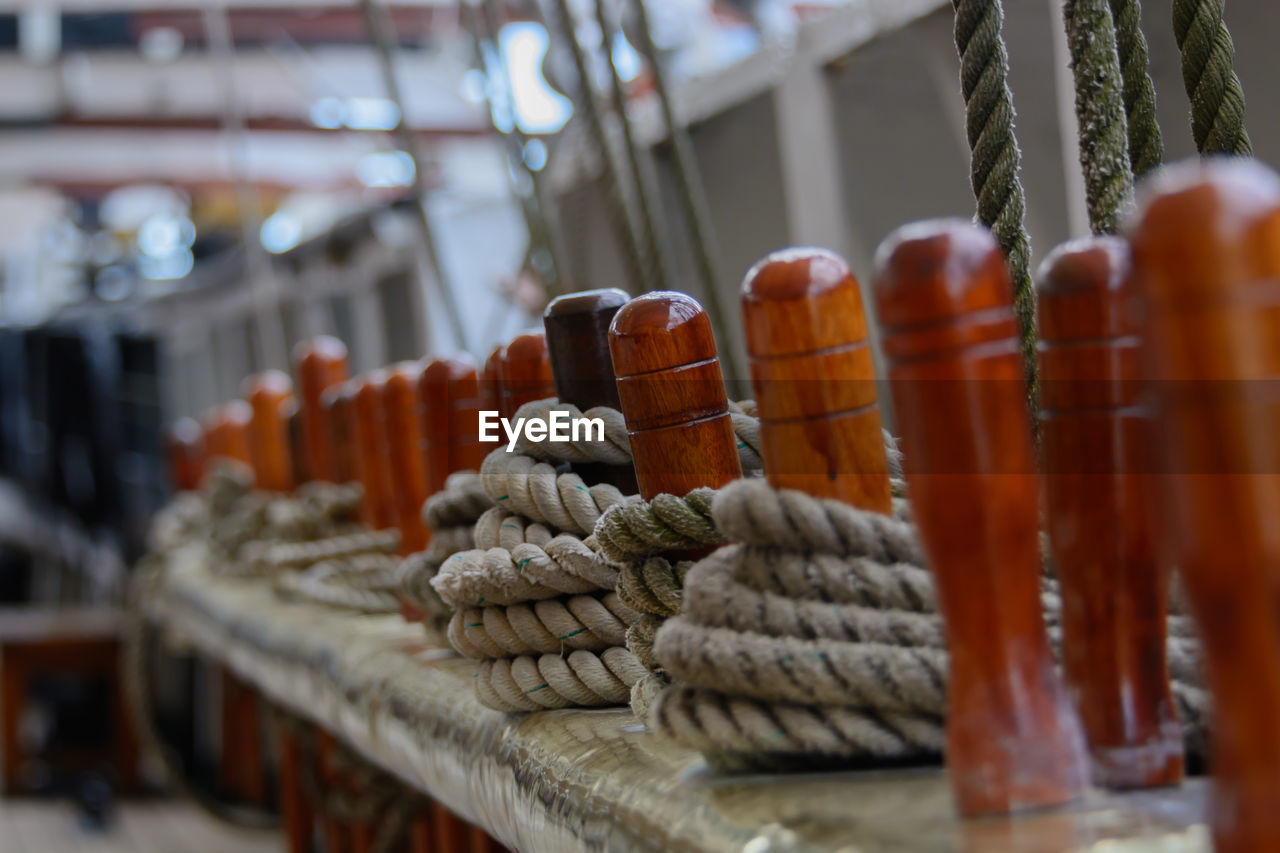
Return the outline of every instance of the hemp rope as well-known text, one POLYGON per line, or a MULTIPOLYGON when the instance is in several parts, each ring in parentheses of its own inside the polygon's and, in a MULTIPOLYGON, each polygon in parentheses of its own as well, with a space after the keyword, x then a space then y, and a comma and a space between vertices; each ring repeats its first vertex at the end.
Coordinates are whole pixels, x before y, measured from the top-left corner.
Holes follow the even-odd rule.
POLYGON ((1245 103, 1241 83, 1233 69, 1234 45, 1223 20, 1225 0, 1174 0, 1172 8, 1173 29, 1181 57, 1181 64, 1184 86, 1191 103, 1192 130, 1197 150, 1203 155, 1218 153, 1250 155, 1253 149, 1243 121, 1245 103))
POLYGON ((391 613, 399 612, 399 602, 395 592, 399 585, 396 572, 398 561, 389 555, 364 553, 348 559, 329 559, 318 562, 302 571, 286 573, 277 576, 274 586, 276 592, 284 598, 309 601, 368 614, 391 613))
POLYGON ((1129 155, 1129 136, 1124 99, 1124 82, 1117 50, 1116 37, 1109 0, 1065 0, 1063 9, 1075 87, 1075 107, 1079 138, 1079 158, 1084 176, 1090 226, 1094 234, 1115 234, 1122 212, 1133 203, 1133 183, 1129 155))
POLYGON ((1007 83, 1008 57, 1001 31, 1004 17, 1001 0, 952 0, 956 12, 954 36, 961 63, 960 80, 966 107, 966 131, 971 153, 971 183, 977 202, 977 220, 991 229, 1006 254, 1014 290, 1014 297, 1032 411, 1036 395, 1036 339, 1035 302, 1029 268, 1031 248, 1025 225, 1025 196, 1019 176, 1021 154, 1015 137, 1012 95, 1007 83))
MULTIPOLYGON (((625 497, 611 485, 587 486, 577 474, 557 470, 559 463, 601 462, 618 465, 633 461, 625 420, 619 411, 601 407, 584 412, 551 398, 524 404, 515 417, 549 424, 553 412, 564 412, 569 418, 598 417, 604 422, 604 440, 530 442, 521 436, 511 453, 498 447, 481 464, 479 482, 492 506, 475 521, 474 547, 451 554, 428 582, 444 604, 456 610, 446 632, 451 643, 462 655, 483 661, 475 679, 477 695, 483 704, 505 711, 527 711, 539 708, 610 704, 624 701, 646 670, 625 645, 629 631, 641 617, 616 591, 619 571, 605 562, 591 533, 604 512, 639 499, 625 497)), ((742 463, 760 469, 760 436, 754 401, 729 405, 742 463)), ((680 528, 680 516, 668 520, 680 528)))
MULTIPOLYGON (((891 518, 756 482, 739 481, 722 489, 712 505, 713 522, 726 537, 740 542, 720 549, 688 570, 681 614, 665 622, 656 633, 652 653, 661 667, 680 682, 652 697, 647 720, 656 730, 707 753, 710 760, 724 767, 781 766, 818 758, 899 757, 938 753, 944 740, 945 684, 948 657, 931 578, 904 506, 891 518)), ((1208 697, 1200 682, 1199 649, 1185 617, 1171 617, 1168 650, 1175 700, 1193 748, 1201 742, 1208 697)), ((1050 642, 1060 647, 1056 584, 1046 581, 1042 590, 1050 642)))
POLYGON ((610 592, 600 596, 578 595, 567 598, 524 602, 506 607, 494 606, 456 611, 450 621, 448 632, 450 642, 465 657, 480 659, 532 654, 553 653, 576 649, 602 651, 610 647, 624 645, 627 625, 635 620, 636 614, 622 604, 616 593, 610 592))
POLYGON ((1141 27, 1141 9, 1139 0, 1110 0, 1118 56, 1123 82, 1123 98, 1127 124, 1130 168, 1136 181, 1161 164, 1163 153, 1162 135, 1156 118, 1156 105, 1154 87, 1149 74, 1149 61, 1147 43, 1141 27))
POLYGON ((627 649, 617 646, 598 653, 577 649, 564 656, 552 654, 483 660, 478 664, 475 681, 477 696, 481 703, 498 710, 513 712, 574 707, 589 707, 626 704, 632 686, 646 673, 627 649))
MULTIPOLYGON (((688 559, 673 562, 663 554, 700 549, 728 541, 711 516, 712 501, 718 496, 714 489, 697 489, 682 498, 660 494, 651 502, 631 500, 606 511, 593 534, 603 558, 618 569, 618 592, 622 601, 641 616, 627 631, 627 645, 651 674, 632 691, 632 707, 638 716, 645 717, 649 702, 667 679, 653 652, 655 634, 664 620, 679 613, 685 576, 693 563, 688 559)), ((884 430, 886 454, 895 495, 903 491, 901 454, 892 436, 884 430)), ((905 513, 906 502, 895 497, 895 508, 905 513)))
POLYGON ((396 571, 400 597, 427 613, 427 627, 443 630, 449 616, 449 609, 430 584, 444 562, 455 553, 472 549, 475 545, 473 528, 476 521, 492 504, 482 487, 478 474, 473 471, 460 471, 449 475, 441 491, 427 499, 422 510, 423 523, 432 531, 426 550, 406 556, 396 571))
MULTIPOLYGON (((607 407, 594 407, 584 412, 571 404, 549 398, 526 403, 517 410, 515 417, 550 422, 551 411, 561 411, 571 418, 600 418, 604 425, 604 441, 529 441, 523 432, 517 439, 513 451, 539 461, 579 463, 595 462, 620 465, 633 463, 633 459, 624 415, 620 411, 607 407)), ((740 460, 744 473, 764 468, 757 408, 753 400, 736 401, 729 401, 728 408, 738 445, 740 460)))

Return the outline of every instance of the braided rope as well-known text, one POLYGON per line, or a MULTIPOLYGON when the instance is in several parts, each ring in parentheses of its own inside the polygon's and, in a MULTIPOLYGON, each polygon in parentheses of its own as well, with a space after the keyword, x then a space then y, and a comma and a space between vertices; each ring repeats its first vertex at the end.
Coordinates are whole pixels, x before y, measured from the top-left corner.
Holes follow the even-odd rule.
POLYGON ((1002 37, 1003 11, 1000 0, 952 0, 956 12, 954 36, 961 63, 960 82, 966 106, 966 131, 971 153, 971 183, 977 202, 977 219, 992 230, 1008 258, 1025 365, 1033 402, 1035 394, 1036 358, 1035 306, 1029 269, 1030 241, 1024 224, 1025 197, 1019 176, 1021 154, 1015 137, 1012 95, 1007 83, 1008 61, 1006 47, 1002 37))
POLYGON ((628 700, 631 688, 644 676, 645 671, 626 648, 614 647, 599 653, 578 649, 563 657, 557 654, 483 660, 478 665, 475 681, 477 696, 481 703, 500 711, 517 712, 570 707, 596 707, 623 704, 628 700))
POLYGON ((1174 34, 1181 56, 1182 77, 1191 105, 1193 135, 1197 149, 1201 154, 1222 153, 1240 155, 1252 155, 1252 146, 1244 124, 1244 96, 1240 81, 1233 68, 1234 46, 1223 19, 1225 0, 1174 0, 1172 10, 1174 34))
POLYGON ((1109 0, 1064 0, 1064 16, 1075 84, 1075 106, 1079 138, 1079 157, 1084 176, 1091 229, 1096 234, 1116 233, 1121 214, 1133 201, 1133 181, 1128 150, 1129 136, 1125 108, 1122 76, 1109 0))
POLYGON ((1156 104, 1154 87, 1148 71, 1149 63, 1147 43, 1141 27, 1141 9, 1139 0, 1110 0, 1118 56, 1123 83, 1123 98, 1128 130, 1128 147, 1131 171, 1135 180, 1160 165, 1163 157, 1162 135, 1156 118, 1156 104))
POLYGON ((471 608, 455 612, 449 624, 448 635, 450 642, 464 656, 475 659, 496 658, 517 655, 556 653, 576 649, 603 651, 611 647, 624 645, 628 625, 638 619, 637 615, 624 605, 616 594, 611 592, 602 596, 584 595, 522 603, 504 607, 471 608))

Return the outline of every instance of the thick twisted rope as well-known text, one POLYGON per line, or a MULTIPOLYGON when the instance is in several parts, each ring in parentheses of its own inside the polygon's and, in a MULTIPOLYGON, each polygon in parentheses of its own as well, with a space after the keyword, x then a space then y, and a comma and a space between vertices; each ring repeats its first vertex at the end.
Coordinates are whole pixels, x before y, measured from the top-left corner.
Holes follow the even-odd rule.
POLYGON ((1015 309, 1018 319, 1025 367, 1033 400, 1036 374, 1036 337, 1034 297, 1029 269, 1030 241, 1024 225, 1025 197, 1019 176, 1021 154, 1014 133, 1014 111, 1011 92, 1007 84, 1008 56, 1002 36, 1003 12, 1000 0, 952 0, 956 14, 954 36, 961 63, 961 87, 966 106, 966 131, 971 153, 971 183, 977 202, 977 219, 992 230, 1006 254, 1013 284, 1015 309))
POLYGON ((431 538, 426 549, 406 557, 396 571, 399 595, 406 601, 427 614, 429 625, 434 628, 443 628, 449 616, 449 609, 430 585, 441 565, 454 554, 475 548, 474 524, 493 504, 485 493, 478 474, 472 471, 461 471, 450 475, 446 480, 444 488, 426 501, 422 511, 423 521, 431 531, 431 538))
MULTIPOLYGON (((806 758, 905 756, 936 753, 942 744, 948 653, 931 577, 906 511, 892 518, 754 482, 741 481, 724 487, 713 502, 711 516, 721 534, 739 542, 716 551, 690 568, 684 584, 681 613, 656 627, 643 618, 627 634, 641 663, 653 662, 677 683, 643 699, 651 726, 684 744, 710 752, 713 762, 727 766, 780 766, 806 758)), ((1170 618, 1169 661, 1175 697, 1193 747, 1201 738, 1207 697, 1201 685, 1199 644, 1188 633, 1184 617, 1170 618)), ((1046 580, 1042 592, 1050 640, 1056 651, 1061 643, 1056 584, 1046 580)))
MULTIPOLYGON (((620 411, 607 407, 595 407, 583 412, 571 404, 548 398, 527 403, 517 410, 515 417, 550 423, 551 412, 562 412, 570 418, 599 418, 604 425, 604 437, 602 441, 581 437, 576 440, 531 442, 524 433, 519 434, 513 451, 540 461, 582 463, 630 464, 633 460, 625 419, 620 411)), ((729 402, 729 412, 735 433, 741 464, 745 473, 763 469, 759 421, 754 401, 729 402)))
POLYGON ((1110 4, 1114 26, 1117 52, 1123 81, 1123 97, 1128 133, 1128 147, 1131 171, 1135 180, 1160 165, 1163 157, 1162 135, 1156 118, 1155 90, 1150 77, 1147 43, 1141 27, 1141 9, 1139 0, 1111 0, 1110 4))
POLYGON ((627 625, 635 621, 637 615, 624 605, 614 592, 601 595, 579 595, 566 598, 526 602, 505 607, 472 608, 455 612, 449 624, 448 635, 450 642, 464 656, 475 659, 495 658, 516 655, 555 653, 578 649, 600 652, 614 646, 624 646, 627 625))
POLYGON ((588 535, 605 509, 624 500, 622 493, 615 487, 606 483, 587 486, 579 475, 571 472, 560 474, 550 465, 527 456, 496 450, 488 455, 482 464, 480 475, 484 489, 495 505, 537 521, 550 524, 562 531, 582 536, 588 535))
POLYGON ((396 571, 398 564, 394 557, 384 554, 362 554, 346 559, 334 559, 321 561, 302 571, 279 574, 274 584, 275 591, 286 599, 303 600, 367 614, 392 613, 400 611, 396 590, 400 587, 396 571))
POLYGON ((596 707, 623 704, 628 700, 631 688, 644 674, 644 670, 629 651, 620 646, 597 653, 578 649, 565 656, 554 654, 485 660, 478 665, 475 682, 478 699, 486 706, 508 712, 517 712, 570 707, 596 707))
POLYGON ((1252 146, 1244 124, 1244 95, 1239 79, 1233 70, 1234 46, 1223 19, 1225 0, 1174 0, 1172 11, 1175 38, 1181 53, 1181 63, 1184 86, 1191 102, 1192 131, 1197 149, 1201 154, 1222 153, 1240 155, 1252 155, 1252 146))
POLYGON ((1109 0, 1064 0, 1064 16, 1075 86, 1075 102, 1079 139, 1079 157, 1084 176, 1090 226, 1095 235, 1116 233, 1121 214, 1132 203, 1133 183, 1129 155, 1129 136, 1126 117, 1122 76, 1109 0))

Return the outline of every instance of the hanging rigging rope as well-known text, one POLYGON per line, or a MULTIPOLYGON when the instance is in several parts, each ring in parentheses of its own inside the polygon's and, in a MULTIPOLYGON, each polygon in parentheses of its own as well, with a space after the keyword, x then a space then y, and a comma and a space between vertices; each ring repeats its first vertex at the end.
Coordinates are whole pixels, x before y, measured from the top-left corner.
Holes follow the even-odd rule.
POLYGON ((1139 0, 1111 0, 1111 10, 1114 26, 1116 45, 1123 82, 1123 98, 1128 130, 1129 159, 1134 180, 1139 179, 1149 171, 1160 165, 1163 155, 1162 135, 1156 119, 1154 88, 1148 70, 1149 63, 1147 44, 1141 28, 1141 9, 1139 0))
POLYGON ((1003 11, 1000 0, 952 0, 956 13, 955 40, 961 61, 961 86, 966 105, 966 130, 971 153, 971 184, 977 200, 977 219, 992 230, 1008 258, 1030 397, 1035 408, 1036 335, 1034 299, 1029 269, 1030 241, 1024 225, 1025 197, 1019 176, 1021 153, 1014 134, 1014 111, 1011 92, 1007 83, 1008 61, 1006 47, 1002 37, 1003 11))
POLYGON ((1132 201, 1133 181, 1130 165, 1127 124, 1123 97, 1121 72, 1114 26, 1108 0, 1065 0, 1064 16, 1075 84, 1075 106, 1079 137, 1079 157, 1085 181, 1090 227, 1095 234, 1114 234, 1121 214, 1132 201))
POLYGON ((602 162, 606 189, 606 206, 616 239, 623 251, 630 292, 634 294, 646 292, 654 280, 652 273, 653 258, 647 255, 632 208, 629 194, 609 141, 584 53, 576 35, 573 16, 567 0, 556 0, 550 4, 554 21, 549 20, 548 25, 568 48, 579 82, 575 110, 582 115, 602 162))
POLYGON ((1243 121, 1244 97, 1240 81, 1233 69, 1234 47, 1223 20, 1225 0, 1173 0, 1173 31, 1180 51, 1184 85, 1191 102, 1193 135, 1197 149, 1201 154, 1222 153, 1241 155, 1252 155, 1252 146, 1243 121))

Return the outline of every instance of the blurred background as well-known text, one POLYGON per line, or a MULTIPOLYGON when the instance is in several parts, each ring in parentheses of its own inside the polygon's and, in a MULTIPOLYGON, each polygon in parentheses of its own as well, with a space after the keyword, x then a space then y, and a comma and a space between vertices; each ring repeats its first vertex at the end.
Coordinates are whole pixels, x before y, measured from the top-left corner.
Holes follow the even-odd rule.
MULTIPOLYGON (((803 243, 844 253, 866 286, 877 241, 897 225, 919 217, 973 215, 952 6, 945 0, 645 0, 369 0, 345 4, 315 0, 65 0, 0 0, 0 645, 67 631, 66 620, 31 621, 32 613, 103 612, 102 637, 112 637, 130 566, 143 554, 148 520, 171 492, 161 448, 165 425, 234 397, 249 372, 289 367, 289 351, 302 338, 331 333, 347 343, 354 373, 404 359, 468 350, 482 360, 494 343, 536 323, 545 302, 559 293, 597 287, 686 290, 711 306, 729 379, 743 378, 736 291, 744 271, 767 251, 803 243)), ((1007 0, 1005 26, 1031 237, 1036 254, 1088 230, 1075 141, 1071 78, 1057 0, 1007 0)), ((5 788, 69 794, 90 817, 125 777, 114 758, 78 760, 115 738, 109 714, 84 711, 112 706, 107 685, 50 680, 0 711, 14 719, 6 747, 5 788)), ((1227 10, 1256 153, 1271 164, 1280 162, 1280 115, 1269 111, 1280 19, 1265 0, 1233 0, 1227 10)), ((1168 161, 1194 153, 1168 1, 1145 3, 1144 20, 1168 161)), ((198 770, 210 723, 190 716, 208 680, 179 660, 165 684, 171 733, 198 770)))

